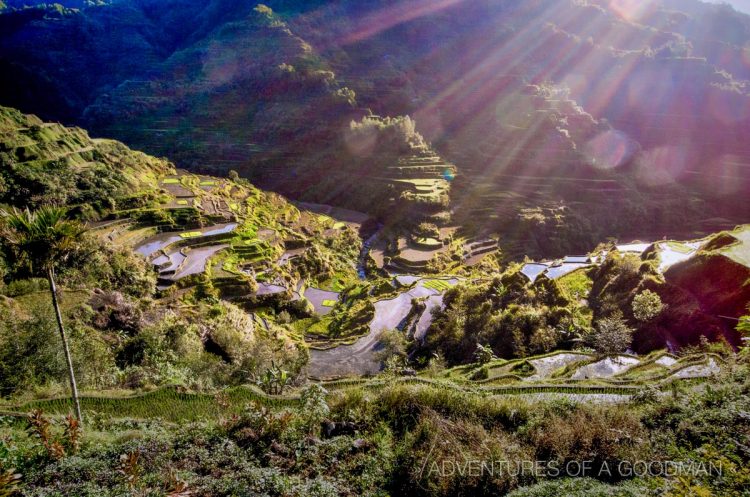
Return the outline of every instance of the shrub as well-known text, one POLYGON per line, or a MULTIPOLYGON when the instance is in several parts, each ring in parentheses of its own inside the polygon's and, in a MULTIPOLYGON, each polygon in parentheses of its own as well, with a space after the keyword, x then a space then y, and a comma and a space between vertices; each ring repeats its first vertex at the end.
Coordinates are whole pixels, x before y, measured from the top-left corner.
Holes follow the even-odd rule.
POLYGON ((620 315, 616 315, 612 317, 602 318, 597 324, 597 331, 594 335, 593 340, 593 345, 596 350, 603 354, 615 354, 625 352, 632 342, 633 329, 629 328, 620 315))
POLYGON ((641 423, 637 414, 617 406, 594 406, 580 403, 574 410, 543 410, 539 412, 526 433, 527 440, 535 447, 536 460, 557 462, 559 468, 564 468, 569 461, 591 461, 593 476, 600 475, 599 469, 607 465, 612 473, 612 478, 618 479, 616 468, 623 461, 648 460, 651 450, 645 428, 641 423))
POLYGON ((404 361, 406 357, 407 340, 403 332, 396 330, 387 330, 381 335, 380 340, 381 347, 377 354, 377 358, 382 362, 386 362, 393 357, 399 361, 404 361))
POLYGON ((559 480, 547 481, 511 492, 507 497, 558 497, 562 496, 569 497, 640 497, 648 494, 649 488, 640 481, 626 482, 619 485, 612 485, 600 482, 591 478, 569 478, 559 480))
POLYGON ((485 364, 491 361, 496 358, 490 346, 484 346, 478 343, 474 356, 476 361, 480 364, 485 364))
POLYGON ((415 229, 415 234, 420 237, 429 238, 439 238, 440 233, 438 228, 434 223, 423 222, 418 225, 415 229))
POLYGON ((35 386, 57 383, 63 384, 66 377, 65 364, 59 352, 59 336, 56 332, 56 324, 52 307, 45 299, 33 302, 27 309, 28 315, 21 315, 13 309, 0 304, 0 396, 8 396, 16 392, 29 391, 35 386))
POLYGON ((302 408, 301 412, 305 427, 310 434, 315 435, 319 434, 321 422, 329 415, 330 409, 326 401, 326 391, 320 384, 312 384, 304 390, 301 395, 302 408))
POLYGON ((664 306, 658 294, 648 289, 641 292, 634 297, 632 304, 633 315, 638 321, 645 322, 651 321, 659 315, 663 310, 664 306))

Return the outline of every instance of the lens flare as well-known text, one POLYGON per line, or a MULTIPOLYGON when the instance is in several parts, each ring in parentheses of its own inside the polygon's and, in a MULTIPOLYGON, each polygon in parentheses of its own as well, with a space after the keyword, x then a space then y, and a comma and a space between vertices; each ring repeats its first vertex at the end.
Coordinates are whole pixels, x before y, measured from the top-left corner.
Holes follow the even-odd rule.
POLYGON ((591 161, 592 165, 596 168, 604 170, 610 170, 615 169, 629 162, 639 149, 638 143, 629 138, 627 134, 623 132, 615 130, 608 130, 596 136, 586 144, 584 151, 591 161))
POLYGON ((688 174, 689 167, 688 153, 689 155, 689 147, 685 146, 674 146, 668 145, 645 151, 641 156, 636 167, 636 178, 639 183, 645 186, 652 187, 662 186, 675 183, 688 174))
POLYGON ((610 8, 621 17, 629 21, 636 21, 645 18, 655 10, 654 0, 610 0, 610 8))
POLYGON ((726 92, 722 92, 712 91, 708 97, 708 110, 713 117, 724 124, 730 125, 750 118, 750 100, 745 96, 738 93, 730 94, 726 92))

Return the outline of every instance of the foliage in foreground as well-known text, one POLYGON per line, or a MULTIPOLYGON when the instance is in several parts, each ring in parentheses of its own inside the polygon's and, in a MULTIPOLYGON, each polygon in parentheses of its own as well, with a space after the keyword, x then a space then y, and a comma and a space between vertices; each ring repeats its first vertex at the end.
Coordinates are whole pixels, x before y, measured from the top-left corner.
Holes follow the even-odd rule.
POLYGON ((22 495, 47 496, 181 495, 226 496, 265 495, 503 495, 509 492, 512 497, 669 495, 742 496, 750 484, 750 455, 744 442, 750 434, 750 380, 743 356, 729 371, 701 386, 679 389, 668 395, 644 398, 638 403, 623 405, 593 405, 562 398, 533 402, 524 399, 481 397, 473 394, 427 386, 394 385, 376 393, 357 388, 326 396, 318 386, 307 388, 298 407, 273 408, 250 402, 240 411, 227 407, 227 399, 216 399, 218 419, 174 425, 160 421, 93 417, 77 453, 71 449, 70 434, 57 419, 46 425, 38 412, 31 422, 5 418, 0 436, 0 472, 22 473, 22 495), (531 471, 461 472, 458 468, 468 461, 545 461, 563 468, 574 461, 590 461, 592 469, 586 474, 564 473, 558 478, 531 471), (714 472, 666 476, 659 474, 597 474, 595 470, 606 463, 613 469, 636 461, 669 461, 709 468, 714 472), (62 453, 48 450, 39 435, 41 426, 47 439, 67 448, 62 453))

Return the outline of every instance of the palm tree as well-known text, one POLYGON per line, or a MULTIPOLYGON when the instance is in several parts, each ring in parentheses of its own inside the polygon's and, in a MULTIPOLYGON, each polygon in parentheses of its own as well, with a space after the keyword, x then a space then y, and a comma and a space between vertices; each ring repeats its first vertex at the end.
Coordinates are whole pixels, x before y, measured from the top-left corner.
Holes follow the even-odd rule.
POLYGON ((70 350, 59 305, 55 277, 55 269, 64 263, 77 249, 84 230, 80 223, 68 219, 66 210, 58 207, 42 207, 35 211, 25 210, 0 210, 4 222, 0 228, 10 254, 14 259, 14 269, 19 270, 26 270, 32 275, 47 278, 49 285, 68 370, 73 402, 78 420, 82 421, 79 398, 70 350))

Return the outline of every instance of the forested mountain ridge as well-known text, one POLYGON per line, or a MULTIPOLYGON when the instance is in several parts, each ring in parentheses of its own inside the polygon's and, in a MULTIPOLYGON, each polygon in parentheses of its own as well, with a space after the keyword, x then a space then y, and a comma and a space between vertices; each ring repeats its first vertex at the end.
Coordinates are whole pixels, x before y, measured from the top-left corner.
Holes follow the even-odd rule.
POLYGON ((101 136, 111 136, 197 171, 238 171, 261 185, 296 197, 363 209, 377 215, 412 209, 391 203, 401 193, 381 181, 382 170, 415 153, 407 147, 401 152, 351 141, 350 126, 372 112, 387 117, 409 115, 436 155, 456 165, 460 174, 450 193, 457 223, 475 231, 507 234, 506 249, 511 256, 583 250, 606 235, 636 236, 651 233, 702 234, 741 222, 748 206, 738 200, 747 186, 748 78, 748 17, 725 6, 655 0, 640 3, 557 0, 452 2, 270 1, 265 6, 216 0, 207 3, 137 0, 70 10, 43 7, 8 11, 0 17, 1 103, 69 123, 80 123, 101 136), (633 220, 657 209, 646 223, 633 220), (540 227, 528 212, 542 212, 540 227))

